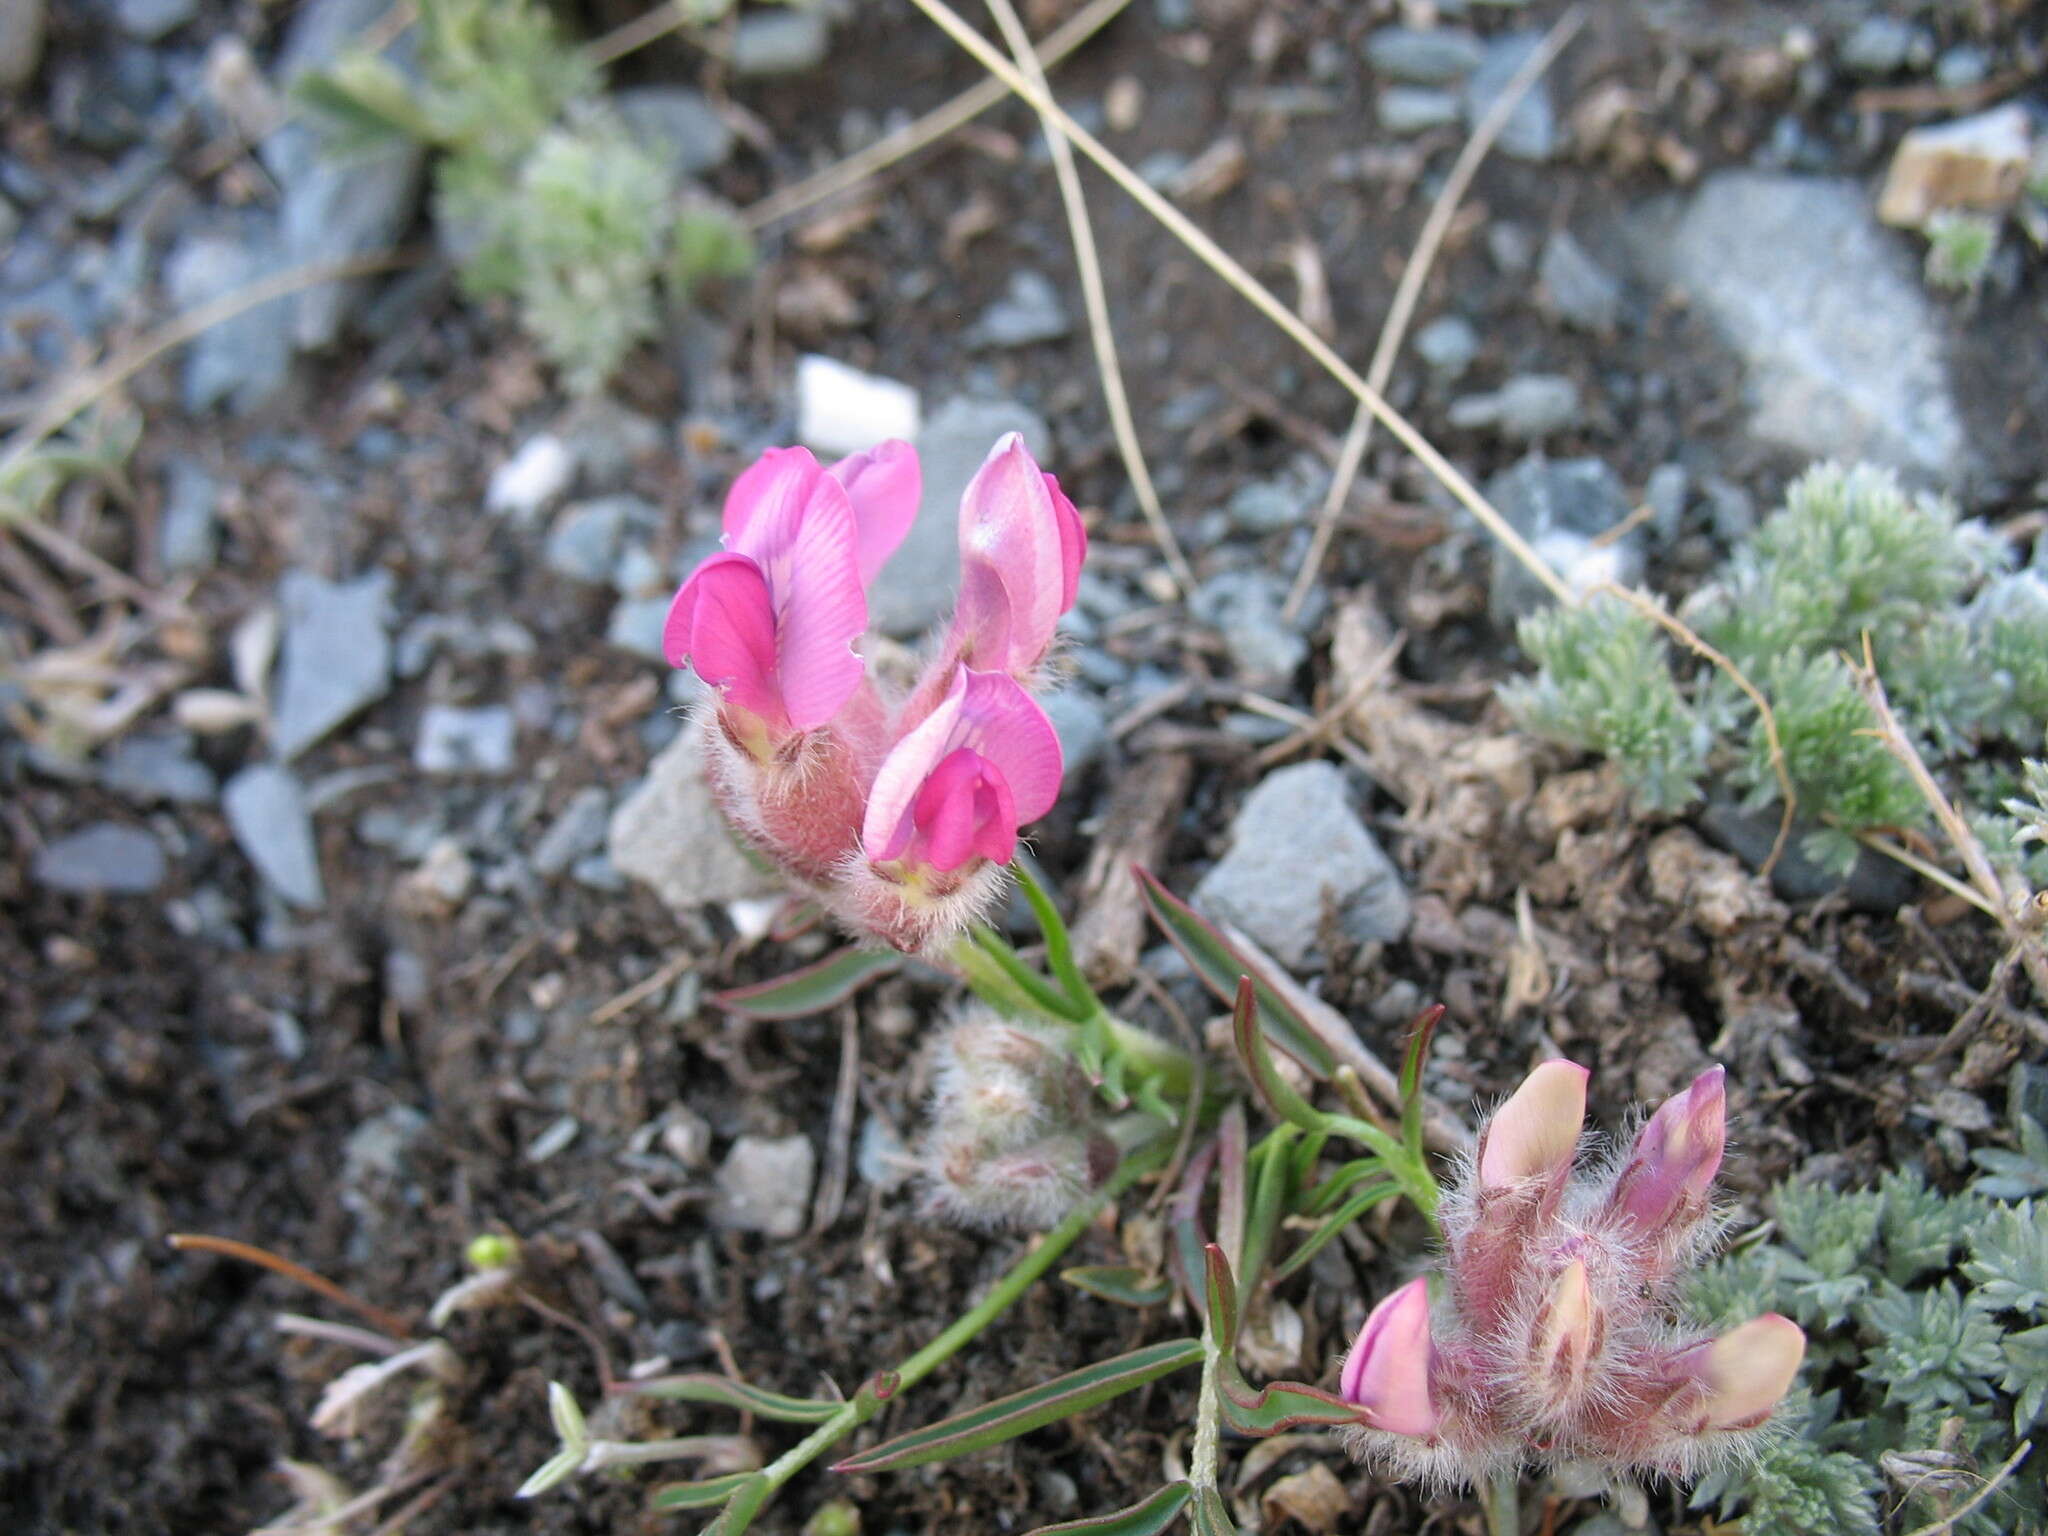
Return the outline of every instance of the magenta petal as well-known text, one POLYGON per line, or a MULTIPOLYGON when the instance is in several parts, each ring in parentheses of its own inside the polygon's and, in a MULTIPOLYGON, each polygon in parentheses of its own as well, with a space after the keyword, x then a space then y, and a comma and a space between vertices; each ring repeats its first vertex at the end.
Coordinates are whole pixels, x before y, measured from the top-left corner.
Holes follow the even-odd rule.
POLYGON ((759 540, 759 530, 764 523, 785 524, 803 507, 822 471, 807 448, 771 448, 736 478, 725 501, 721 519, 726 548, 752 555, 759 540))
POLYGON ((963 572, 979 565, 991 569, 1009 597, 1008 654, 972 653, 977 667, 1017 672, 1035 665, 1053 639, 1066 594, 1062 523, 1044 473, 1038 468, 1017 432, 1000 439, 964 493, 961 507, 960 547, 963 572))
POLYGON ((778 684, 776 622, 766 579, 753 561, 741 555, 719 554, 703 563, 679 592, 665 624, 664 651, 674 665, 689 661, 707 685, 719 689, 728 702, 778 725, 787 723, 787 710, 778 684))
POLYGON ((970 748, 958 748, 941 761, 926 779, 913 809, 913 823, 923 840, 925 861, 941 871, 956 869, 973 855, 1006 863, 1014 849, 1018 827, 1013 798, 998 768, 970 748))
POLYGON ((966 741, 991 762, 1001 774, 1014 800, 1017 825, 1028 824, 1049 812, 1057 801, 1063 769, 1063 756, 1057 733, 1041 707, 1024 689, 1006 674, 968 671, 962 710, 970 725, 966 741))
POLYGON ((1616 1208, 1642 1231, 1656 1231, 1672 1220, 1703 1211, 1723 1155, 1725 1140, 1725 1071, 1717 1065, 1695 1079, 1689 1087, 1663 1104, 1643 1127, 1611 1197, 1616 1208))
POLYGON ((778 670, 782 695, 791 725, 798 730, 814 729, 830 720, 859 687, 865 666, 853 647, 867 627, 867 604, 858 573, 852 509, 841 487, 821 476, 805 504, 792 515, 778 508, 778 522, 763 529, 774 541, 762 560, 776 602, 778 670))
POLYGON ((884 758, 869 793, 862 831, 862 844, 870 858, 881 862, 901 857, 914 832, 913 808, 927 777, 957 744, 952 738, 961 721, 968 673, 963 667, 957 671, 946 697, 916 726, 893 745, 884 758))
POLYGON ((1430 1378, 1433 1352, 1426 1278, 1417 1278, 1380 1302, 1368 1317, 1342 1367, 1339 1390, 1344 1399, 1364 1409, 1373 1428, 1421 1438, 1434 1434, 1442 1421, 1432 1401, 1430 1378))
POLYGON ((921 466, 913 447, 904 441, 892 439, 839 461, 826 472, 846 490, 855 518, 859 574, 863 585, 871 583, 885 562, 906 537, 917 516, 922 488, 921 466))
POLYGON ((1012 619, 1009 594, 998 571, 986 562, 972 561, 963 564, 953 623, 953 641, 945 653, 975 659, 985 666, 1003 667, 1011 656, 1012 619))
POLYGON ((1085 560, 1088 544, 1085 526, 1072 500, 1063 493, 1055 476, 1046 472, 1044 478, 1054 509, 1060 537, 1062 568, 1061 613, 1072 608, 1077 596, 1079 575, 1085 560))

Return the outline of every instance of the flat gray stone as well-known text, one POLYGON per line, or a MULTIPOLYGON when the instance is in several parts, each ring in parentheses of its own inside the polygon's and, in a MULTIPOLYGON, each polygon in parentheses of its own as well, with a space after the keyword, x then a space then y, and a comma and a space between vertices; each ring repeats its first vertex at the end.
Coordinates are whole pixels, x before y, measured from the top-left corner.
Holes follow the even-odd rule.
POLYGON ((414 752, 414 765, 423 772, 437 775, 470 774, 501 776, 510 773, 516 764, 516 723, 510 707, 499 705, 472 707, 430 705, 421 714, 414 752))
POLYGON ((1666 203, 1637 216, 1629 230, 1646 265, 1663 281, 1687 291, 1746 364, 1751 430, 1760 438, 1809 457, 1867 460, 1952 481, 1973 458, 1951 390, 1943 353, 1943 331, 1905 243, 1877 225, 1860 181, 1726 170, 1709 178, 1682 208, 1666 203))
POLYGON ((198 12, 198 0, 115 0, 114 13, 117 25, 127 36, 142 42, 154 42, 192 20, 198 12))
POLYGON ((41 847, 34 860, 33 875, 38 885, 73 895, 140 895, 156 890, 167 874, 167 860, 159 841, 145 829, 103 820, 41 847))
POLYGON ((961 495, 997 440, 1008 431, 1020 431, 1030 452, 1049 470, 1051 431, 1036 413, 1016 402, 962 399, 950 403, 925 422, 915 441, 923 472, 922 500, 914 526, 869 590, 870 625, 886 634, 904 639, 920 636, 951 610, 959 580, 958 511, 961 495))
MULTIPOLYGON (((1603 461, 1592 458, 1552 460, 1535 453, 1492 477, 1486 486, 1489 500, 1576 592, 1610 580, 1626 587, 1641 575, 1643 560, 1641 538, 1634 530, 1618 538, 1605 537, 1631 514, 1631 502, 1618 478, 1603 461)), ((1518 560, 1495 548, 1489 608, 1495 623, 1505 628, 1549 603, 1550 593, 1518 560)))
POLYGON ((663 633, 668 612, 673 600, 672 594, 645 598, 630 598, 616 602, 607 626, 606 642, 613 647, 652 661, 667 662, 663 646, 663 633))
POLYGON ((742 15, 733 35, 728 61, 734 74, 742 78, 806 73, 823 63, 830 44, 830 22, 821 7, 779 7, 765 10, 751 10, 742 15))
POLYGON ((967 339, 970 346, 1008 349, 1059 339, 1071 331, 1071 320, 1057 287, 1043 274, 1028 268, 1013 271, 1003 297, 988 307, 969 330, 967 339))
POLYGON ((34 78, 41 60, 47 19, 46 0, 0 0, 0 89, 13 90, 21 88, 34 78))
POLYGON ((1188 596, 1189 613, 1221 634, 1239 678, 1250 687, 1287 693, 1292 676, 1308 655, 1307 624, 1290 624, 1281 617, 1289 586, 1286 578, 1266 568, 1224 571, 1207 579, 1188 596))
POLYGON ((1422 29, 1390 25, 1376 30, 1367 39, 1365 50, 1367 61, 1377 71, 1396 81, 1417 85, 1440 85, 1463 80, 1478 67, 1485 53, 1482 44, 1472 33, 1450 28, 1422 29))
POLYGON ((209 804, 217 797, 218 785, 213 771, 193 756, 193 740, 186 732, 171 730, 126 736, 108 749, 101 771, 101 782, 115 793, 141 804, 164 802, 188 804, 209 804))
POLYGON ((158 531, 159 554, 166 570, 173 573, 196 573, 211 569, 217 557, 219 536, 217 509, 221 494, 220 484, 205 468, 189 458, 175 457, 167 461, 164 496, 158 531))
POLYGON ((325 900, 311 815, 302 789, 293 773, 279 764, 253 764, 230 779, 223 792, 223 806, 232 835, 261 876, 289 902, 304 909, 317 909, 325 900))
POLYGON ((610 797, 602 787, 589 784, 576 792, 534 846, 532 860, 533 868, 544 877, 553 878, 568 870, 579 860, 604 848, 610 815, 610 797))
MULTIPOLYGON (((1519 32, 1500 35, 1487 41, 1484 57, 1465 81, 1464 105, 1468 122, 1476 126, 1519 68, 1542 44, 1536 33, 1519 32)), ((1557 123, 1546 79, 1538 79, 1509 115, 1494 147, 1509 158, 1539 162, 1551 159, 1557 146, 1557 123)))
POLYGON ((1407 136, 1450 125, 1458 121, 1461 113, 1460 98, 1447 91, 1420 86, 1392 85, 1381 89, 1376 100, 1376 112, 1380 124, 1388 133, 1407 136))
POLYGON ((1359 940, 1393 940, 1405 932, 1413 912, 1410 897, 1396 868, 1359 818, 1342 771, 1328 762, 1310 762, 1274 770, 1246 797, 1232 825, 1230 850, 1197 885, 1191 901, 1198 911, 1241 928, 1285 966, 1300 967, 1311 957, 1326 898, 1335 904, 1346 933, 1359 940))
POLYGON ((1102 704, 1093 694, 1082 688, 1068 687, 1039 700, 1059 737, 1064 763, 1061 788, 1063 796, 1077 785, 1084 771, 1100 757, 1108 741, 1108 720, 1102 704))
POLYGON ((1475 327, 1461 315, 1449 314, 1430 321, 1416 333, 1413 344, 1416 353, 1432 371, 1453 382, 1463 376, 1477 357, 1481 343, 1475 327))
POLYGON ((1571 428, 1580 416, 1580 395, 1576 383, 1568 377, 1548 373, 1513 376, 1496 391, 1462 397, 1452 402, 1446 414, 1451 425, 1462 429, 1489 428, 1510 441, 1533 442, 1571 428))
POLYGON ((610 818, 606 842, 610 863, 619 874, 647 885, 675 912, 692 912, 699 907, 780 893, 784 888, 777 878, 752 862, 742 851, 717 806, 706 778, 702 722, 693 721, 651 762, 647 778, 627 796, 610 818))
POLYGON ((550 570, 569 579, 592 585, 602 585, 610 581, 619 558, 621 538, 630 520, 636 519, 647 507, 638 497, 609 496, 573 504, 559 512, 546 542, 543 559, 550 570))
POLYGON ((289 761, 386 693, 391 682, 392 650, 389 637, 391 577, 379 569, 349 582, 332 583, 303 570, 286 572, 278 588, 284 626, 280 677, 271 722, 272 745, 281 760, 289 761))
POLYGON ((722 164, 732 151, 733 135, 731 128, 700 92, 682 86, 648 85, 625 88, 612 94, 611 101, 634 138, 657 157, 671 162, 679 175, 698 177, 722 164))
POLYGON ((1621 283, 1589 255, 1567 230, 1556 229, 1545 244, 1538 270, 1544 304, 1555 317, 1568 326, 1602 335, 1613 331, 1620 317, 1623 294, 1621 283))
MULTIPOLYGON (((187 411, 195 416, 223 403, 233 413, 251 412, 275 396, 288 378, 290 357, 287 299, 280 298, 235 316, 205 331, 187 348, 182 369, 182 399, 187 411)), ((185 312, 242 290, 276 273, 286 264, 274 225, 267 214, 248 210, 239 214, 207 219, 177 242, 163 262, 163 286, 174 308, 185 312)))
POLYGON ((712 1212, 714 1223, 729 1230, 754 1232, 777 1238, 795 1237, 804 1229, 815 1173, 816 1155, 807 1137, 798 1135, 779 1138, 741 1136, 734 1144, 716 1175, 716 1200, 712 1212))

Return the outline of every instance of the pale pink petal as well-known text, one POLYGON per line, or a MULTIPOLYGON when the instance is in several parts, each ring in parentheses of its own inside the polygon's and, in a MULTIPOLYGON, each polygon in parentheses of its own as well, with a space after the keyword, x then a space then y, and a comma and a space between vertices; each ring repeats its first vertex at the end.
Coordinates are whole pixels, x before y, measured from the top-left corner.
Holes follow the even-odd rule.
POLYGON ((1073 502, 1062 491, 1054 474, 1046 473, 1044 479, 1054 507, 1061 543, 1062 575, 1061 613, 1072 608, 1077 596, 1079 575, 1085 560, 1088 544, 1085 526, 1073 502))
POLYGON ((1017 672, 1035 666, 1053 639, 1066 596, 1064 543, 1068 542, 1045 475, 1033 461, 1019 434, 1011 432, 999 440, 963 495, 960 516, 960 549, 963 572, 982 565, 993 572, 1009 599, 1009 626, 1004 653, 995 653, 972 631, 965 632, 974 643, 963 652, 978 668, 1017 672))
POLYGON ((839 461, 826 472, 846 490, 856 521, 859 574, 864 585, 872 582, 884 563, 906 537, 917 516, 922 488, 921 468, 915 450, 907 443, 894 438, 839 461))
POLYGON ((782 507, 773 508, 774 520, 756 524, 770 544, 760 557, 776 606, 777 665, 781 691, 791 725, 798 730, 811 730, 828 722, 860 686, 865 664, 852 647, 867 628, 867 605, 856 562, 854 518, 844 489, 821 475, 802 507, 792 514, 782 507))
POLYGON ((961 718, 968 679, 967 669, 958 669, 948 692, 926 718, 894 744, 884 758, 869 793, 861 838, 870 859, 887 862, 900 856, 913 834, 913 807, 923 783, 942 758, 958 745, 950 739, 961 718))
POLYGON ((810 450, 798 447, 768 449, 732 483, 723 508, 722 527, 726 548, 753 555, 762 542, 766 525, 786 530, 809 497, 813 486, 822 472, 810 450))
POLYGON ((1344 1363, 1339 1381, 1342 1398, 1364 1409, 1373 1428, 1424 1438, 1435 1433, 1442 1420, 1431 1399, 1430 1376, 1433 1354, 1427 1280, 1419 1277, 1380 1302, 1368 1317, 1344 1363))
POLYGON ((1717 1065, 1695 1079, 1687 1089, 1664 1103, 1644 1126, 1612 1193, 1611 1206, 1642 1231, 1655 1231, 1674 1219, 1682 1220, 1702 1212, 1723 1156, 1725 1141, 1725 1071, 1717 1065))
POLYGON ((1006 674, 968 671, 963 713, 967 726, 960 744, 972 747, 998 768, 1014 797, 1018 825, 1028 824, 1049 812, 1057 801, 1063 769, 1063 754, 1055 728, 1032 696, 1006 674))
POLYGON ((664 627, 664 652, 672 665, 692 664, 706 684, 719 690, 727 702, 781 727, 789 722, 778 679, 776 622, 767 582, 757 565, 745 556, 727 553, 712 556, 686 581, 672 605, 664 627))
POLYGON ((1483 1189, 1501 1188, 1535 1176, 1552 1177, 1570 1168, 1583 1124, 1588 1070, 1562 1059, 1544 1062, 1534 1069, 1513 1096, 1496 1111, 1482 1132, 1478 1163, 1479 1183, 1483 1189))
POLYGON ((1706 1391, 1701 1408, 1703 1430, 1740 1430, 1763 1423, 1791 1388, 1804 1357, 1807 1341, 1802 1328, 1775 1312, 1755 1318, 1720 1337, 1686 1351, 1677 1358, 1681 1369, 1693 1375, 1706 1391))

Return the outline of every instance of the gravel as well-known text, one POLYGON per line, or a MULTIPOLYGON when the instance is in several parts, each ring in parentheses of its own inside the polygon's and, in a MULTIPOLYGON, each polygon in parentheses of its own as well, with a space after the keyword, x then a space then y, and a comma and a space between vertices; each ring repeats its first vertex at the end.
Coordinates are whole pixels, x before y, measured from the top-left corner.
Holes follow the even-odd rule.
POLYGON ((391 616, 391 577, 379 569, 350 582, 332 583, 304 570, 286 572, 277 588, 284 625, 280 676, 271 723, 271 744, 281 760, 291 760, 389 691, 393 651, 387 632, 391 616))
POLYGON ((222 799, 229 827, 237 843, 269 885, 291 903, 303 909, 318 909, 325 900, 311 816, 300 782, 282 765, 265 763, 246 767, 226 784, 222 799))
POLYGON ((41 886, 69 894, 90 895, 139 895, 154 891, 167 876, 167 861, 160 842, 145 829, 110 821, 96 822, 43 846, 37 853, 33 865, 34 880, 41 886))

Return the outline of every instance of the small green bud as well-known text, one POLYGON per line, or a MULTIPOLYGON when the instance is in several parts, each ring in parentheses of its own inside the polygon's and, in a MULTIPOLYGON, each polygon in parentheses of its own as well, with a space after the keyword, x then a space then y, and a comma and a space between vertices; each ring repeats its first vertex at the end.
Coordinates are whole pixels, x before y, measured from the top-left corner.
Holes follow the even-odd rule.
POLYGON ((819 1507, 802 1527, 802 1536, 860 1536, 861 1524, 858 1506, 848 1499, 835 1499, 819 1507))
POLYGON ((472 1238, 465 1249, 465 1259, 469 1267, 479 1272, 487 1272, 515 1267, 520 1257, 518 1240, 508 1235, 495 1233, 481 1233, 472 1238))

